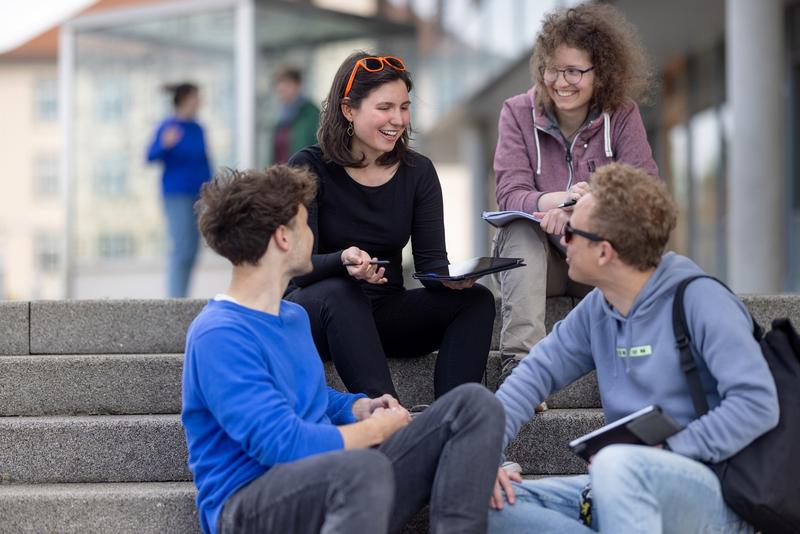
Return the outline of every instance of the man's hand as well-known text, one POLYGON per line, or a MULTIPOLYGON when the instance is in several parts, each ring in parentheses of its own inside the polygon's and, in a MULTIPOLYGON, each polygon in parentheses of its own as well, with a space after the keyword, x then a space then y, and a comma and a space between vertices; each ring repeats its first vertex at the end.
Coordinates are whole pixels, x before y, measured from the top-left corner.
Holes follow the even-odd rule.
POLYGON ((337 426, 341 434, 345 449, 367 448, 380 444, 397 431, 410 423, 411 417, 406 409, 399 405, 389 408, 379 407, 373 410, 367 418, 351 424, 337 426))
POLYGON ((361 398, 353 402, 352 411, 357 421, 360 421, 368 418, 373 414, 376 409, 381 408, 390 409, 396 407, 400 407, 399 401, 389 394, 385 394, 380 397, 369 399, 371 398, 361 398))
POLYGON ((562 235, 565 225, 570 219, 571 214, 570 211, 563 209, 555 208, 544 212, 534 212, 534 216, 540 219, 540 227, 544 232, 555 235, 562 235))
POLYGON ((515 494, 511 482, 522 482, 522 478, 520 474, 516 472, 508 472, 500 466, 490 501, 490 508, 498 510, 502 510, 504 506, 503 494, 504 492, 509 504, 512 505, 515 503, 515 494))
POLYGON ((359 280, 363 280, 372 284, 384 284, 388 281, 384 276, 386 268, 368 263, 372 260, 377 260, 377 258, 371 258, 368 253, 354 246, 352 246, 342 252, 341 257, 342 264, 350 264, 346 268, 349 275, 359 280))

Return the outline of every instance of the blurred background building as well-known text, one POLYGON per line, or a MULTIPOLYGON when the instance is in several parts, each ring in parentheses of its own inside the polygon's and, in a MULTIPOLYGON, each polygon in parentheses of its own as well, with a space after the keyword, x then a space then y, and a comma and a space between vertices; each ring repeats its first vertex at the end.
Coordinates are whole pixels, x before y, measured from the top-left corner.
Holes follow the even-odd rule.
MULTIPOLYGON (((448 246, 451 262, 489 253, 490 228, 480 220, 480 211, 495 207, 492 166, 498 114, 503 100, 529 88, 528 56, 544 13, 573 1, 540 0, 101 0, 73 18, 0 56, 0 147, 5 165, 0 210, 0 298, 163 297, 166 240, 159 194, 160 168, 144 164, 146 147, 157 121, 171 112, 169 98, 158 90, 164 83, 191 80, 199 85, 203 101, 199 118, 205 127, 213 166, 260 167, 270 161, 271 132, 280 104, 271 92, 273 71, 289 63, 303 69, 307 96, 320 103, 341 60, 354 49, 385 50, 405 58, 414 78, 412 119, 416 147, 434 160, 443 185, 448 246)), ((681 208, 680 224, 671 246, 743 291, 800 290, 800 166, 797 161, 800 54, 800 2, 777 0, 618 0, 613 2, 638 26, 659 81, 651 106, 642 109, 658 165, 681 208)), ((228 266, 206 248, 201 255, 191 286, 191 296, 208 297, 226 285, 228 266)))

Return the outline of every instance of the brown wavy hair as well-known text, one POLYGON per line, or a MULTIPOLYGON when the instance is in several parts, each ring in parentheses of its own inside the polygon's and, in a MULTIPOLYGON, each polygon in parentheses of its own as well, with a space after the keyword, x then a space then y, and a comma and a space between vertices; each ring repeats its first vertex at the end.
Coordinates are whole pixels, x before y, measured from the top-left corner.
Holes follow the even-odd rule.
POLYGON ((307 169, 289 167, 285 165, 273 165, 263 171, 224 169, 203 185, 200 198, 194 207, 199 215, 198 226, 208 245, 216 252, 236 265, 246 263, 257 265, 266 251, 272 235, 279 226, 292 224, 301 204, 308 206, 316 194, 316 179, 307 169))
POLYGON ((676 224, 677 208, 663 182, 654 179, 644 171, 628 164, 612 163, 599 168, 591 177, 591 193, 595 200, 590 217, 592 231, 608 240, 625 263, 643 271, 657 267, 663 254, 670 235, 676 224))
MULTIPOLYGON (((317 134, 317 138, 325 160, 346 167, 365 167, 364 156, 357 158, 351 154, 352 137, 347 134, 349 123, 341 111, 345 88, 353 68, 357 61, 366 57, 391 55, 356 51, 346 58, 337 71, 327 97, 322 104, 320 124, 317 134)), ((374 90, 382 85, 399 79, 404 82, 408 91, 412 90, 413 85, 408 71, 397 71, 388 67, 378 72, 367 72, 360 68, 357 72, 347 98, 350 107, 358 109, 364 99, 374 90)), ((392 151, 385 153, 376 160, 377 165, 392 165, 400 161, 409 163, 408 157, 410 124, 397 141, 392 151)))
POLYGON ((648 59, 637 30, 616 7, 606 4, 582 4, 572 8, 553 11, 545 17, 542 28, 536 40, 530 62, 530 67, 536 90, 536 105, 552 107, 552 102, 545 88, 541 67, 545 66, 559 46, 564 45, 585 51, 589 56, 594 67, 595 79, 591 105, 605 111, 614 111, 628 98, 645 104, 649 98, 649 92, 652 87, 652 74, 648 59))

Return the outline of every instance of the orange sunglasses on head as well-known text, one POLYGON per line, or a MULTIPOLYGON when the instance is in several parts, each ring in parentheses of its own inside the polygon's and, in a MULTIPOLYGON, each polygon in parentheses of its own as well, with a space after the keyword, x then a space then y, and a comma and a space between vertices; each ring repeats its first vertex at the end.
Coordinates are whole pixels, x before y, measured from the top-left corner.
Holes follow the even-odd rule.
POLYGON ((397 57, 391 56, 386 56, 382 57, 365 57, 357 61, 354 66, 345 89, 343 97, 347 97, 352 87, 358 67, 362 67, 366 72, 377 72, 381 71, 387 66, 397 71, 401 72, 406 70, 403 60, 397 57))

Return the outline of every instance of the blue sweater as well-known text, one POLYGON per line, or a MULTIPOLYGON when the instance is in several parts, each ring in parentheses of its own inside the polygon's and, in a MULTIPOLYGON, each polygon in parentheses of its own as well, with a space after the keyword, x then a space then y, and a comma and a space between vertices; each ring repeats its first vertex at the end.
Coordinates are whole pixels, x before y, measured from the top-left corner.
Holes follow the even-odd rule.
POLYGON ((203 129, 196 121, 186 121, 173 117, 165 120, 159 125, 148 149, 147 158, 149 162, 161 160, 163 164, 162 191, 164 195, 184 195, 197 196, 202 184, 210 178, 211 172, 206 150, 203 129), (178 141, 173 147, 166 149, 162 147, 161 140, 163 131, 171 126, 177 126, 183 133, 178 141))
POLYGON ((308 317, 303 308, 296 304, 282 300, 279 317, 241 306, 232 302, 211 300, 189 327, 184 362, 182 419, 189 452, 189 466, 198 490, 197 503, 204 533, 215 533, 219 514, 225 502, 236 490, 264 473, 272 466, 343 448, 342 436, 335 425, 355 422, 351 404, 362 396, 340 393, 326 386, 322 363, 312 340, 308 317))
POLYGON ((779 412, 775 383, 753 335, 751 318, 745 306, 719 283, 709 279, 695 280, 686 289, 684 303, 688 326, 699 370, 710 411, 700 419, 696 417, 685 376, 680 367, 672 325, 672 305, 676 287, 681 280, 703 272, 690 259, 668 252, 640 292, 627 315, 623 316, 611 306, 598 288, 594 290, 530 352, 496 393, 506 410, 506 443, 515 436, 521 426, 533 416, 534 408, 552 392, 558 390, 595 368, 606 421, 611 422, 651 404, 659 405, 685 428, 666 441, 674 452, 705 462, 718 462, 732 456, 759 436, 777 425, 779 412))

